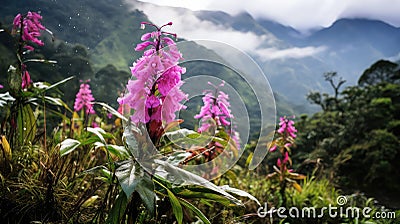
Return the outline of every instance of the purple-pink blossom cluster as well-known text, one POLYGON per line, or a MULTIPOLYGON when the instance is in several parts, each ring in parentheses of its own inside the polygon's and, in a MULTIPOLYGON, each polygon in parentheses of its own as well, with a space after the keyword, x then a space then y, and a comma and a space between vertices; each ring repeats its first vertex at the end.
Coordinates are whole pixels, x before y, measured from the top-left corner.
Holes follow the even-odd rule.
POLYGON ((22 34, 20 34, 22 39, 25 43, 24 47, 28 50, 34 50, 34 47, 31 46, 26 43, 29 41, 36 44, 40 46, 44 46, 44 43, 40 40, 37 38, 41 35, 40 32, 42 30, 46 30, 46 28, 41 24, 42 16, 39 14, 35 12, 30 12, 30 11, 24 16, 20 14, 17 14, 13 22, 13 28, 12 33, 17 33, 21 31, 22 31, 22 34))
POLYGON ((128 93, 118 99, 119 104, 125 104, 134 110, 131 120, 136 123, 147 123, 152 120, 170 122, 176 118, 175 112, 186 107, 180 103, 183 99, 187 99, 187 95, 183 93, 180 89, 183 83, 180 76, 185 73, 185 68, 180 67, 178 63, 182 56, 173 40, 166 35, 173 35, 160 30, 165 26, 172 25, 172 22, 159 27, 152 24, 143 22, 142 25, 150 25, 157 28, 157 31, 144 34, 141 38, 143 42, 137 45, 135 51, 144 51, 143 56, 135 62, 131 68, 132 75, 135 79, 129 80, 126 88, 128 93))
POLYGON ((292 125, 294 125, 294 121, 292 120, 290 120, 285 117, 280 117, 280 121, 279 125, 280 127, 277 132, 281 134, 286 134, 287 136, 291 136, 293 139, 297 137, 296 136, 295 132, 297 132, 296 128, 292 125))
POLYGON ((271 146, 269 149, 270 152, 274 152, 279 146, 277 145, 280 145, 284 147, 282 148, 287 148, 291 147, 294 140, 297 137, 295 133, 297 132, 296 128, 292 125, 294 125, 294 121, 289 119, 286 117, 280 117, 279 130, 278 128, 277 133, 281 134, 283 136, 279 138, 279 141, 275 141, 279 144, 275 144, 271 146), (287 138, 290 137, 290 139, 287 138))
POLYGON ((93 101, 95 100, 92 94, 90 87, 89 83, 88 85, 89 80, 85 81, 87 82, 81 83, 79 91, 76 95, 76 97, 74 105, 74 110, 78 112, 84 109, 87 114, 95 114, 95 112, 93 108, 93 101))
MULTIPOLYGON (((205 94, 202 99, 204 104, 201 109, 200 113, 194 116, 194 118, 202 120, 202 126, 198 128, 198 131, 201 132, 208 130, 212 125, 207 120, 213 119, 216 123, 217 126, 227 126, 231 124, 227 119, 233 118, 230 108, 229 97, 227 94, 222 91, 218 90, 218 87, 214 86, 216 90, 205 90, 204 93, 205 94)), ((220 87, 224 86, 224 81, 218 86, 220 87)), ((212 85, 211 83, 208 84, 212 85)))

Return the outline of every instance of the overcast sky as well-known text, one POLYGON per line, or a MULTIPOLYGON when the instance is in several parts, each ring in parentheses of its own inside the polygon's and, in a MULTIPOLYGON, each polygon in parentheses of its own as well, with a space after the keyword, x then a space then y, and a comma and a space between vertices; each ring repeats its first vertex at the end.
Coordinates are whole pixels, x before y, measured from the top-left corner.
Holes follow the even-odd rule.
POLYGON ((349 18, 358 17, 382 20, 397 27, 400 27, 400 0, 139 0, 145 2, 149 2, 154 4, 180 7, 184 7, 193 10, 220 10, 232 14, 236 14, 244 10, 248 12, 255 18, 265 18, 274 20, 285 25, 288 25, 299 30, 304 31, 308 29, 322 26, 326 27, 330 25, 336 20, 344 17, 349 18))

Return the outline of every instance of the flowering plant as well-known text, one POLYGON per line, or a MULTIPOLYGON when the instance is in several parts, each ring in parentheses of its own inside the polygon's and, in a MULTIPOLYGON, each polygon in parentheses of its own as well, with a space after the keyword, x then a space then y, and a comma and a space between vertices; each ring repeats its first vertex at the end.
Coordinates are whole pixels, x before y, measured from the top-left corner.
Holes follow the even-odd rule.
POLYGON ((278 137, 269 144, 268 145, 268 149, 271 153, 276 151, 280 153, 280 157, 277 159, 276 166, 273 166, 275 171, 267 176, 268 179, 277 179, 280 184, 280 192, 282 199, 283 206, 286 202, 285 190, 288 183, 301 193, 302 189, 301 186, 295 181, 306 178, 304 177, 306 176, 293 172, 292 165, 292 161, 290 157, 291 151, 291 147, 294 145, 297 131, 294 125, 294 121, 289 119, 286 117, 280 117, 279 130, 278 128, 277 133, 278 137))

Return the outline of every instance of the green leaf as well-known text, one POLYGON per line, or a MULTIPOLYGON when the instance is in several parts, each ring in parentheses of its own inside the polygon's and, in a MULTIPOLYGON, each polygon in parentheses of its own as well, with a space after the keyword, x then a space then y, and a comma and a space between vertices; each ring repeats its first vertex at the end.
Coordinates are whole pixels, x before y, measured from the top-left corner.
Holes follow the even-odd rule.
POLYGON ((227 185, 223 185, 218 187, 227 192, 229 192, 239 196, 246 197, 254 201, 260 206, 261 206, 260 202, 252 195, 245 191, 235 188, 231 187, 227 185))
POLYGON ((129 198, 130 198, 132 194, 135 190, 139 182, 141 177, 139 172, 134 173, 136 171, 134 162, 132 159, 128 159, 117 163, 117 168, 115 172, 116 177, 117 177, 120 184, 128 199, 129 198))
POLYGON ((179 165, 182 162, 187 158, 193 154, 188 152, 182 151, 184 152, 180 151, 182 152, 174 152, 170 155, 169 156, 168 155, 167 162, 175 166, 179 165))
POLYGON ((124 146, 112 145, 107 145, 100 142, 94 142, 95 148, 103 147, 110 153, 122 159, 125 158, 129 157, 129 153, 128 152, 125 148, 124 146))
POLYGON ((204 187, 222 195, 228 199, 232 202, 237 205, 243 205, 241 201, 237 199, 225 191, 209 181, 199 176, 175 166, 172 165, 167 162, 159 160, 155 160, 153 161, 160 166, 155 170, 155 174, 165 179, 170 180, 174 184, 179 186, 188 185, 195 185, 204 187))
POLYGON ((81 145, 81 144, 78 140, 72 139, 65 139, 64 141, 60 143, 60 155, 61 157, 66 155, 70 153, 75 150, 75 149, 81 145))
POLYGON ((127 146, 130 152, 135 158, 139 158, 139 151, 137 142, 134 132, 139 133, 140 133, 140 130, 135 127, 131 124, 130 124, 128 125, 127 125, 124 131, 124 133, 123 135, 127 146))
POLYGON ((94 128, 90 127, 87 127, 87 131, 92 133, 96 135, 102 143, 107 144, 105 140, 103 135, 107 134, 106 133, 103 129, 98 127, 94 128))
POLYGON ((154 191, 154 184, 148 173, 141 178, 139 183, 136 188, 136 190, 144 203, 151 216, 155 215, 155 207, 156 195, 154 191))
POLYGON ((124 192, 122 191, 121 191, 116 200, 107 218, 106 223, 111 224, 119 224, 121 219, 125 212, 128 202, 127 198, 124 192))
POLYGON ((211 223, 203 213, 196 207, 189 202, 183 199, 179 198, 180 201, 182 205, 183 205, 187 208, 194 212, 197 216, 198 217, 206 224, 211 224, 211 223))
POLYGON ((167 188, 166 188, 173 211, 174 214, 178 222, 178 224, 182 224, 183 218, 183 212, 182 207, 179 201, 173 193, 167 188))

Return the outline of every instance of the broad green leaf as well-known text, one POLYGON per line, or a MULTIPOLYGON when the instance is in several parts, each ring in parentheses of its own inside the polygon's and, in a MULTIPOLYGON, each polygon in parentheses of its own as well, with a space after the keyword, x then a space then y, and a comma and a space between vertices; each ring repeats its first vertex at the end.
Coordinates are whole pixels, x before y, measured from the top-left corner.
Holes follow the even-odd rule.
POLYGON ((188 152, 182 151, 184 152, 175 152, 168 156, 167 161, 169 163, 175 166, 179 165, 182 162, 187 158, 193 154, 188 152))
POLYGON ((124 138, 127 146, 130 152, 135 158, 139 158, 139 151, 137 142, 136 138, 134 134, 134 131, 140 133, 140 130, 130 124, 129 126, 128 124, 124 130, 124 138))
POLYGON ((108 215, 106 222, 106 223, 111 224, 119 224, 121 219, 125 212, 128 202, 127 198, 124 192, 122 191, 121 191, 114 203, 114 204, 111 210, 108 215))
POLYGON ((199 176, 175 166, 172 165, 164 161, 158 160, 154 160, 155 164, 161 165, 155 170, 155 174, 169 180, 174 184, 178 186, 189 185, 196 185, 204 187, 214 191, 222 195, 228 199, 232 202, 237 205, 243 205, 241 201, 237 199, 211 182, 199 176))
POLYGON ((128 199, 129 198, 130 198, 132 194, 136 189, 136 187, 138 184, 141 178, 140 174, 137 170, 136 174, 135 171, 136 171, 134 162, 132 159, 128 159, 117 163, 117 167, 115 173, 116 177, 117 177, 120 184, 128 199))
POLYGON ((78 140, 72 139, 65 139, 64 141, 60 143, 60 155, 61 157, 66 155, 70 153, 75 150, 75 149, 81 145, 81 144, 78 140))
POLYGON ((189 202, 183 199, 179 198, 180 201, 182 205, 183 205, 187 208, 194 212, 197 216, 198 217, 206 224, 211 224, 211 223, 203 213, 196 207, 189 202))
POLYGON ((223 185, 218 187, 227 192, 228 192, 232 193, 236 195, 244 197, 248 197, 250 199, 254 201, 260 206, 261 206, 260 202, 252 195, 245 191, 235 188, 233 188, 227 185, 223 185))
POLYGON ((107 134, 106 133, 103 129, 98 127, 94 128, 90 127, 87 127, 87 131, 92 133, 94 134, 99 138, 102 143, 106 144, 106 142, 103 135, 107 134))
POLYGON ((178 222, 178 224, 182 224, 183 218, 183 212, 182 207, 179 201, 173 193, 167 188, 166 189, 168 193, 168 195, 173 211, 173 212, 178 222))
POLYGON ((155 215, 155 207, 156 195, 154 191, 154 184, 152 180, 149 175, 145 174, 140 180, 136 188, 136 190, 144 203, 151 216, 155 215))

